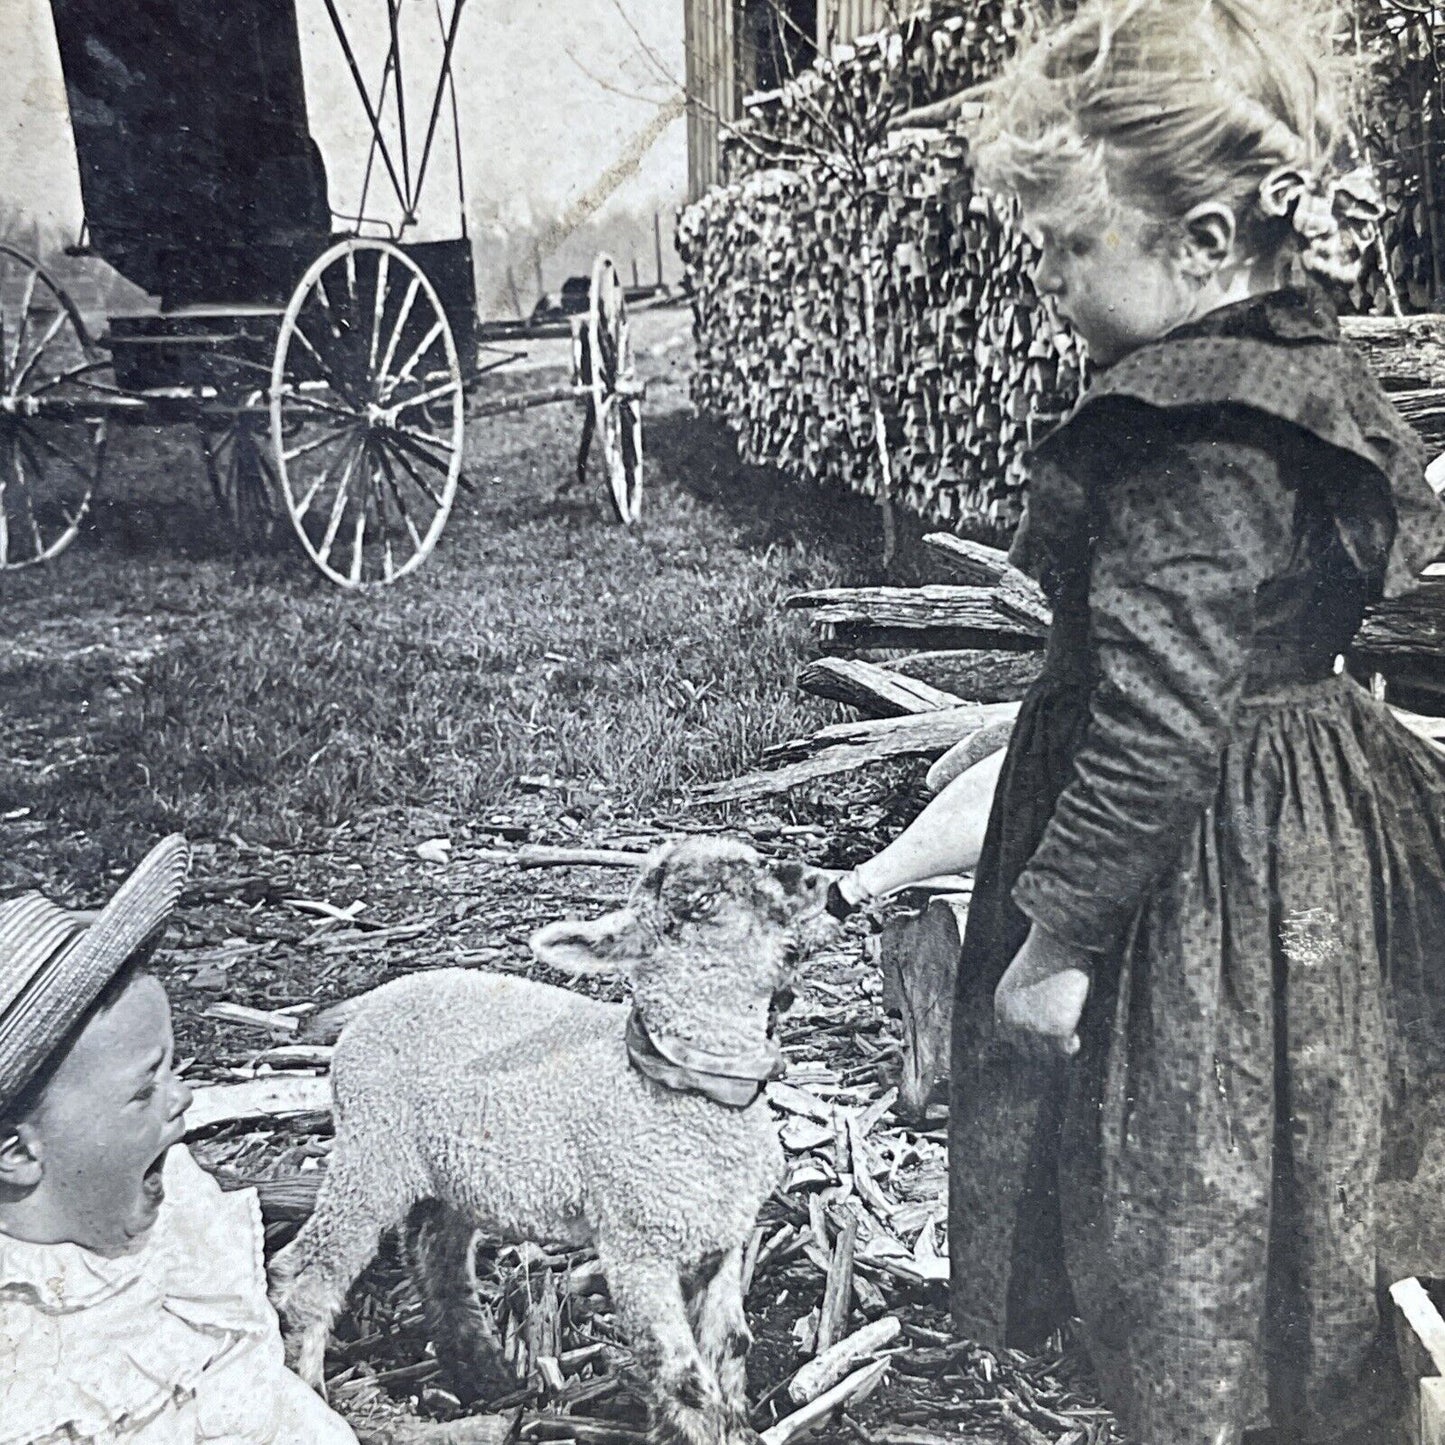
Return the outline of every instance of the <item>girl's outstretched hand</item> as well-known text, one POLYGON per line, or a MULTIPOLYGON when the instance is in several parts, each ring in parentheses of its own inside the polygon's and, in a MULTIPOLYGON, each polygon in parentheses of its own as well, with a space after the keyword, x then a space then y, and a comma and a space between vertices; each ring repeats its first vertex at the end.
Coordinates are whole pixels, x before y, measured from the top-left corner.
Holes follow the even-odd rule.
POLYGON ((1001 1031, 1042 1043, 1069 1058, 1078 1052, 1080 1045, 1077 1029, 1090 986, 1090 956, 1035 925, 999 983, 995 993, 995 1017, 1001 1031))

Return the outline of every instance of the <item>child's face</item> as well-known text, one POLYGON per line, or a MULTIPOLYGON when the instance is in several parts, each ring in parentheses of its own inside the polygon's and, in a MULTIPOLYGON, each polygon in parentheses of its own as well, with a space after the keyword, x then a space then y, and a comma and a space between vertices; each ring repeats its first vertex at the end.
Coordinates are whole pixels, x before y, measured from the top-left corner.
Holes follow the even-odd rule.
POLYGON ((1037 292, 1053 298, 1059 313, 1087 343, 1091 360, 1107 366, 1192 317, 1200 289, 1181 269, 1177 257, 1159 239, 1148 217, 1132 206, 1116 205, 1107 222, 1072 217, 1056 206, 1024 211, 1024 229, 1041 253, 1033 278, 1037 292))
POLYGON ((184 1112, 191 1102, 191 1090, 173 1072, 173 1042, 169 1004, 163 988, 154 978, 138 974, 105 1012, 95 1014, 78 1035, 29 1120, 42 1173, 34 1202, 42 1207, 53 1241, 68 1241, 108 1255, 121 1252, 153 1226, 164 1195, 161 1173, 166 1149, 182 1139, 184 1112))

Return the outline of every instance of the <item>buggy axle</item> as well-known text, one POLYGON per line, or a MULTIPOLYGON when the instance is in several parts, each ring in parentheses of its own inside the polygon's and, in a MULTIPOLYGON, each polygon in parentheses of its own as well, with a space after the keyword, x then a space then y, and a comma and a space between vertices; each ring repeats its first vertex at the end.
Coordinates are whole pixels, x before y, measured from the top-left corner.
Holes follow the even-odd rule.
POLYGON ((93 340, 72 301, 35 260, 0 242, 0 570, 47 561, 75 541, 103 474, 107 432, 121 426, 189 425, 198 428, 211 489, 242 535, 270 536, 276 523, 287 519, 309 559, 334 583, 350 589, 389 585, 419 567, 435 546, 460 486, 465 423, 569 401, 585 405, 577 476, 583 479, 592 442, 599 441, 612 511, 625 524, 636 520, 641 488, 641 383, 633 369, 623 289, 609 257, 594 266, 589 315, 573 324, 573 377, 564 385, 486 396, 462 366, 450 317, 437 289, 408 249, 371 238, 346 237, 323 252, 301 277, 285 310, 241 305, 120 319, 100 341, 93 340))

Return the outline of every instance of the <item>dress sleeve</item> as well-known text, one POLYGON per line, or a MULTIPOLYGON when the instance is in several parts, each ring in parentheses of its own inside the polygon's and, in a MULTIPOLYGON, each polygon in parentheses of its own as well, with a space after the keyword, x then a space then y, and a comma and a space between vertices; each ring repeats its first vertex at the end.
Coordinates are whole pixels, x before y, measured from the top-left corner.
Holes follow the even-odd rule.
POLYGON ((1129 469, 1106 483, 1105 513, 1090 572, 1089 621, 1095 675, 1089 723, 1069 781, 1033 857, 1015 885, 1013 900, 1031 920, 1078 948, 1108 950, 1128 923, 1151 883, 1165 870, 1217 786, 1219 762, 1244 686, 1255 626, 1257 586, 1283 567, 1291 541, 1293 496, 1280 480, 1274 455, 1254 437, 1210 435, 1145 442, 1129 469))

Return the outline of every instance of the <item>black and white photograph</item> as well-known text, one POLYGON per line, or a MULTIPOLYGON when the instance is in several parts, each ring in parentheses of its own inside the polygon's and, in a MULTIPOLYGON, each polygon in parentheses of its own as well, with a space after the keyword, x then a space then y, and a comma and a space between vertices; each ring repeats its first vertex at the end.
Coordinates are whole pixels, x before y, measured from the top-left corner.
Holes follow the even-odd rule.
POLYGON ((1445 1445, 1445 7, 1405 0, 0 0, 0 1445, 1445 1445))

